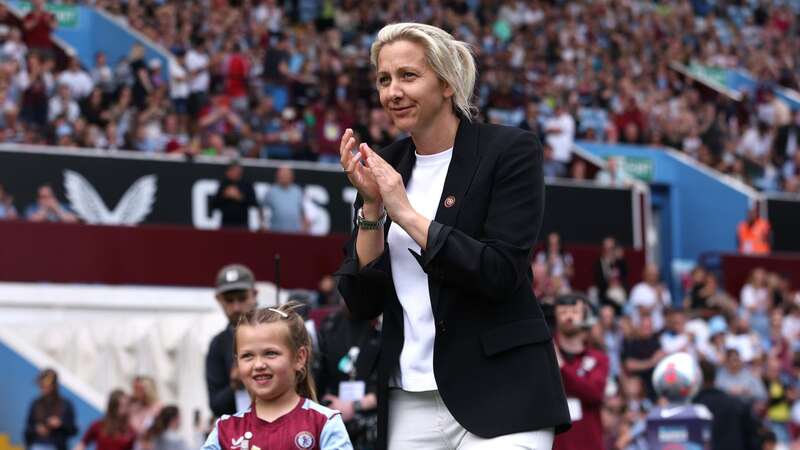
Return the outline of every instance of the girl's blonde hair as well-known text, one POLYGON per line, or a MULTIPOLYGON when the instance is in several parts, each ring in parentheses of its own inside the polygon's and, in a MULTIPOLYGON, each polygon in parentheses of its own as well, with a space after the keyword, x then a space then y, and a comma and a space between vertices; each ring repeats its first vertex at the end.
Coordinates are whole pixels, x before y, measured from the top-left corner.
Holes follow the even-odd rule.
POLYGON ((457 40, 449 33, 437 27, 418 23, 397 23, 388 25, 381 29, 371 47, 370 57, 372 65, 377 68, 379 54, 383 46, 401 40, 405 40, 421 44, 425 50, 425 59, 428 65, 432 68, 439 78, 454 90, 453 103, 454 110, 469 121, 473 118, 477 110, 474 100, 474 89, 477 71, 472 51, 468 43, 457 40))
POLYGON ((303 368, 296 373, 295 390, 300 396, 317 401, 315 384, 311 375, 312 353, 312 343, 311 338, 305 326, 305 321, 296 311, 306 306, 298 302, 291 301, 283 305, 275 307, 257 309, 240 316, 234 332, 234 358, 238 359, 237 337, 239 326, 255 326, 260 324, 277 323, 285 323, 288 330, 287 343, 295 357, 301 348, 306 347, 307 357, 303 368))

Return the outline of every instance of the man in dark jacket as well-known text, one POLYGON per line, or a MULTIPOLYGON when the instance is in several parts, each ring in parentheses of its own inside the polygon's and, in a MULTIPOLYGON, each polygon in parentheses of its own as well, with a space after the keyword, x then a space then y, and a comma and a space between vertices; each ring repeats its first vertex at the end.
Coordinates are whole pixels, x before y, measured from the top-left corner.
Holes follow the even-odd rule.
POLYGON ((240 316, 254 309, 257 305, 254 275, 250 269, 240 264, 232 264, 222 268, 217 276, 216 285, 216 299, 220 304, 229 322, 228 326, 212 339, 206 358, 206 379, 210 408, 215 416, 219 417, 225 414, 235 414, 242 406, 249 407, 249 399, 233 364, 233 339, 234 327, 240 316))
POLYGON ((221 226, 224 228, 248 228, 248 212, 250 207, 258 207, 254 188, 252 184, 243 180, 243 167, 235 161, 228 166, 225 172, 225 177, 221 180, 217 193, 212 199, 211 210, 219 209, 222 215, 222 221, 221 226))
POLYGON ((700 365, 703 377, 703 387, 694 399, 694 403, 705 405, 713 413, 712 430, 712 450, 756 450, 761 448, 758 435, 758 427, 755 418, 747 405, 738 399, 714 387, 716 372, 714 365, 706 361, 701 361, 700 365))

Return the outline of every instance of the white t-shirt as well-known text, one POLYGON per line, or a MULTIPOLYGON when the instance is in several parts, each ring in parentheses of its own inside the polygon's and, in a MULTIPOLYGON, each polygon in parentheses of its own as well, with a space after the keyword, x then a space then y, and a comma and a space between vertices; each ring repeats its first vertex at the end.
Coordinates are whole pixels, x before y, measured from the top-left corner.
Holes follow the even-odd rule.
POLYGON ((664 325, 664 321, 663 312, 664 308, 672 304, 671 294, 667 289, 663 289, 660 294, 654 287, 644 282, 640 282, 633 287, 630 296, 630 303, 635 307, 634 316, 638 316, 638 308, 642 307, 652 310, 651 315, 653 322, 653 329, 660 330, 664 325))
POLYGON ((61 73, 58 77, 58 82, 69 86, 74 99, 81 99, 85 97, 90 93, 94 86, 94 83, 90 76, 85 72, 81 70, 71 71, 68 70, 61 73))
MULTIPOLYGON (((419 253, 421 248, 397 223, 392 223, 388 233, 388 243, 392 268, 392 276, 398 298, 403 308, 404 324, 404 343, 400 358, 399 372, 391 384, 407 391, 418 392, 437 390, 433 369, 433 350, 435 334, 435 325, 433 316, 427 275, 409 250, 419 253)), ((418 213, 433 221, 437 211, 453 150, 451 149, 432 155, 416 155, 416 163, 406 190, 410 204, 418 213)))
POLYGON ((574 141, 575 129, 575 121, 569 113, 564 112, 560 115, 546 120, 544 126, 545 130, 552 128, 556 128, 560 130, 558 133, 552 132, 546 132, 546 142, 553 150, 553 156, 556 161, 566 163, 570 161, 571 157, 571 152, 574 141))
POLYGON ((190 90, 192 93, 201 92, 208 92, 210 81, 208 70, 209 60, 208 56, 192 49, 186 53, 185 60, 186 68, 190 73, 200 69, 200 71, 190 82, 190 90))
POLYGON ((182 67, 180 63, 174 62, 170 64, 170 97, 174 99, 183 99, 188 98, 189 94, 188 72, 182 67))
POLYGON ((765 287, 756 287, 749 283, 744 285, 740 293, 740 301, 743 306, 749 310, 752 310, 761 313, 766 313, 769 307, 769 290, 765 287))

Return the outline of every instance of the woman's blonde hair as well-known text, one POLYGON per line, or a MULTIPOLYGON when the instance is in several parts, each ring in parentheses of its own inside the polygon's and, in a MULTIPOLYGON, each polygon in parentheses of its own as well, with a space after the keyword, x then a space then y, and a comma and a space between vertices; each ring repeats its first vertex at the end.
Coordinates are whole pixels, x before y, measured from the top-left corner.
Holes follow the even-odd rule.
POLYGON ((234 357, 238 360, 237 336, 239 328, 243 326, 253 326, 270 323, 285 323, 288 329, 287 344, 296 357, 300 349, 305 347, 307 355, 304 367, 296 373, 295 390, 300 396, 317 401, 315 384, 310 372, 313 358, 311 338, 306 328, 304 319, 296 311, 306 306, 296 301, 290 301, 283 305, 275 307, 257 309, 240 316, 234 332, 234 357))
POLYGON ((401 40, 405 40, 420 44, 425 50, 425 58, 428 65, 432 68, 439 78, 453 89, 453 106, 456 112, 471 121, 477 110, 473 100, 477 69, 469 43, 457 40, 449 33, 439 28, 429 25, 417 23, 397 23, 384 26, 378 33, 376 38, 371 47, 370 59, 373 66, 377 68, 379 54, 384 45, 401 40))
MULTIPOLYGON (((159 401, 155 380, 149 376, 139 375, 134 378, 134 383, 138 383, 141 385, 145 395, 144 405, 148 407, 159 401)), ((133 399, 139 401, 142 399, 133 399)))

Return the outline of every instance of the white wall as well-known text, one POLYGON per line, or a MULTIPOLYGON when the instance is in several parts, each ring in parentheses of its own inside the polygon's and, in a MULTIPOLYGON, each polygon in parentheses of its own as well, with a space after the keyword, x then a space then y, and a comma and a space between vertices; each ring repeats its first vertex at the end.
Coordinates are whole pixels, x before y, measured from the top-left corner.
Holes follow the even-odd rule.
MULTIPOLYGON (((191 437, 191 421, 194 410, 199 410, 204 421, 210 418, 204 374, 204 364, 208 343, 227 324, 224 315, 214 299, 212 288, 182 288, 135 286, 67 285, 43 283, 0 283, 0 326, 18 342, 23 342, 54 360, 60 373, 70 374, 65 379, 65 387, 71 388, 66 380, 75 379, 95 390, 86 399, 103 410, 104 405, 96 405, 98 399, 106 399, 109 392, 116 387, 130 391, 130 380, 137 375, 148 375, 155 378, 162 403, 175 403, 181 408, 185 435, 191 437)), ((273 284, 259 283, 259 305, 275 305, 275 290, 273 284)), ((287 296, 282 292, 282 303, 287 296)), ((41 365, 31 356, 35 365, 41 365)))

